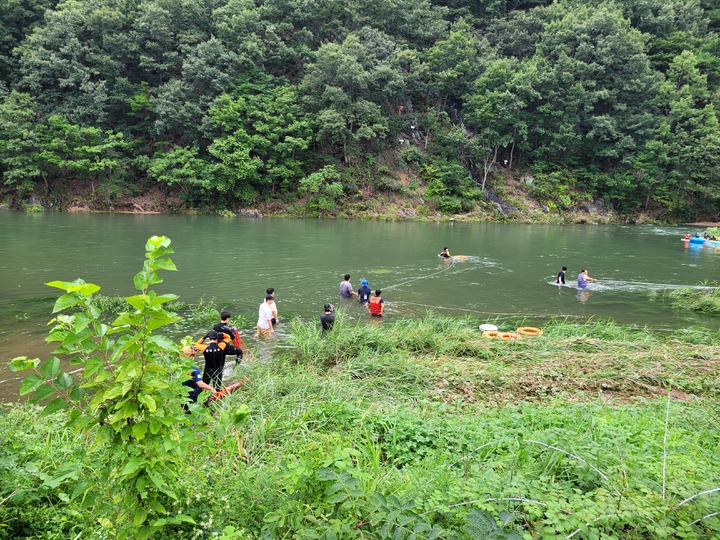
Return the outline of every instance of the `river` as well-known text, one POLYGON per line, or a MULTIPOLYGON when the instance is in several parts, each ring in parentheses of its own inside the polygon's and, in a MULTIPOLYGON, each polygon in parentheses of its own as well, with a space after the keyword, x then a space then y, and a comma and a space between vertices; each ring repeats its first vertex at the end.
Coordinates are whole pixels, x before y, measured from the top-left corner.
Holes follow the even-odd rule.
MULTIPOLYGON (((380 288, 386 303, 386 320, 423 315, 429 310, 448 315, 469 315, 478 323, 522 316, 535 326, 552 317, 608 318, 667 330, 695 324, 719 327, 715 319, 674 310, 658 296, 667 289, 715 283, 718 278, 720 252, 707 247, 687 247, 679 240, 684 233, 701 229, 647 226, 498 224, 492 223, 405 223, 333 220, 241 219, 210 216, 172 216, 120 214, 29 214, 0 211, 0 358, 2 362, 18 355, 45 356, 51 349, 44 341, 52 305, 59 292, 43 284, 53 280, 71 281, 79 277, 101 286, 105 295, 133 295, 132 277, 142 267, 145 241, 154 234, 171 237, 177 271, 164 273, 165 281, 157 290, 177 294, 185 303, 211 298, 249 321, 241 333, 250 336, 266 287, 274 287, 280 316, 285 323, 294 317, 316 321, 325 303, 330 301, 354 318, 366 318, 358 304, 338 299, 338 284, 348 272, 356 291, 362 278, 368 279, 372 289, 380 288), (576 276, 583 267, 598 281, 579 294, 574 287, 576 276), (436 256, 444 245, 455 255, 468 256, 464 261, 445 262, 436 256), (568 288, 552 285, 561 266, 568 266, 568 288)), ((15 377, 2 369, 0 385, 15 377)), ((283 324, 275 341, 281 343, 288 326, 283 324)), ((188 328, 191 335, 200 329, 188 328)))

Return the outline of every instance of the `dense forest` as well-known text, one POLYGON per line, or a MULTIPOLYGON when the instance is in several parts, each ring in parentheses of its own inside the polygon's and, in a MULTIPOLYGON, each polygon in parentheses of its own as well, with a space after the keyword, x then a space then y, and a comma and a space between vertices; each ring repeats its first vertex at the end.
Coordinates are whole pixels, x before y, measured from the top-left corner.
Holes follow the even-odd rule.
POLYGON ((114 208, 123 200, 154 191, 166 196, 168 211, 207 208, 232 211, 274 201, 314 216, 369 197, 421 195, 424 203, 445 214, 466 212, 500 198, 514 181, 551 212, 562 212, 582 201, 598 201, 620 215, 650 214, 665 220, 717 219, 720 188, 720 10, 715 0, 257 0, 0 0, 0 170, 4 200, 18 206, 34 201, 47 207, 65 207, 80 199, 95 208, 114 208))

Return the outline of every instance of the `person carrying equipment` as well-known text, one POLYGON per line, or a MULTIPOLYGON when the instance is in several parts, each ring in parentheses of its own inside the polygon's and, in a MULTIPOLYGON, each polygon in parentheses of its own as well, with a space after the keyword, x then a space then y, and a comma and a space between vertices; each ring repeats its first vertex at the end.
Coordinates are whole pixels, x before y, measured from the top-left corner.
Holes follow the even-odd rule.
POLYGON ((214 331, 210 331, 207 336, 207 344, 203 351, 205 363, 202 380, 207 384, 211 384, 218 391, 222 386, 222 380, 225 361, 227 355, 237 355, 238 361, 242 359, 243 353, 241 349, 238 349, 228 342, 222 341, 217 341, 224 336, 230 337, 226 334, 219 335, 214 331))

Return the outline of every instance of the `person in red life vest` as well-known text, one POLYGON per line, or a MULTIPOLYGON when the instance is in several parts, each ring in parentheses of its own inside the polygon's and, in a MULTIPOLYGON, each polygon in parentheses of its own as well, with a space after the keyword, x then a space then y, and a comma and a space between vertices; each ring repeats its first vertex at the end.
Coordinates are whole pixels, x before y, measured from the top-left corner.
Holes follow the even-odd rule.
POLYGON ((371 316, 376 317, 382 317, 384 310, 384 301, 381 295, 381 290, 377 289, 379 290, 375 290, 375 296, 371 297, 369 301, 365 304, 371 316))

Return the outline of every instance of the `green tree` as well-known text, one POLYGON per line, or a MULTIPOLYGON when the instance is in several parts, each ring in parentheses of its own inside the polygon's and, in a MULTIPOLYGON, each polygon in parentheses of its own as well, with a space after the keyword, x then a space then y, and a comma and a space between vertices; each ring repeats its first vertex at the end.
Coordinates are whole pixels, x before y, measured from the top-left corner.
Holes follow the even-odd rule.
POLYGON ((610 163, 631 158, 647 139, 653 126, 652 101, 657 89, 657 77, 651 70, 645 50, 645 38, 639 31, 632 29, 617 7, 605 4, 595 7, 555 4, 552 9, 563 12, 563 16, 547 25, 535 57, 537 78, 534 88, 540 97, 529 106, 534 111, 534 122, 527 127, 536 158, 545 158, 559 162, 610 163))
POLYGON ((0 167, 4 185, 13 186, 17 193, 21 196, 34 190, 38 179, 42 178, 44 172, 43 165, 40 155, 40 136, 37 129, 38 120, 34 101, 29 95, 12 91, 3 101, 0 105, 0 167))
POLYGON ((103 183, 124 172, 127 162, 124 154, 129 144, 122 133, 117 133, 109 130, 105 131, 94 127, 85 127, 72 123, 60 116, 55 115, 49 118, 47 124, 41 127, 41 138, 40 157, 45 164, 55 167, 57 173, 65 177, 76 176, 90 184, 91 191, 95 192, 98 183, 103 183))
POLYGON ((649 141, 636 163, 645 191, 645 207, 649 206, 651 199, 660 202, 672 213, 687 217, 691 208, 698 209, 716 204, 720 185, 720 126, 717 112, 711 100, 712 96, 707 87, 706 76, 698 71, 696 55, 686 50, 672 62, 666 81, 661 84, 657 102, 662 116, 653 140, 649 141))
POLYGON ((463 20, 453 25, 447 38, 436 42, 427 52, 427 59, 432 75, 432 80, 443 108, 448 103, 457 104, 467 92, 480 71, 479 58, 483 58, 480 52, 480 44, 473 34, 472 29, 468 23, 463 20))
POLYGON ((351 35, 340 45, 332 43, 324 45, 317 52, 316 61, 308 66, 300 86, 304 101, 309 110, 317 115, 320 139, 342 148, 343 159, 348 162, 352 153, 360 148, 363 143, 377 142, 388 134, 388 123, 379 103, 384 100, 384 88, 392 74, 385 62, 377 63, 378 57, 364 46, 357 35, 351 35))
POLYGON ((56 0, 0 0, 0 82, 11 83, 17 76, 18 63, 13 54, 14 50, 42 19, 45 11, 54 7, 56 0))
POLYGON ((529 128, 532 123, 532 118, 528 111, 528 104, 540 98, 538 91, 534 89, 537 79, 534 62, 522 63, 515 59, 498 59, 490 64, 476 82, 470 95, 466 97, 464 117, 468 127, 473 130, 478 140, 479 159, 483 162, 483 175, 481 187, 484 190, 488 175, 497 161, 500 151, 503 151, 502 157, 512 168, 516 145, 527 142, 529 128))
POLYGON ((270 77, 255 74, 251 80, 238 85, 231 95, 225 94, 218 98, 209 112, 217 134, 207 151, 220 163, 220 171, 228 181, 227 189, 233 195, 246 199, 246 195, 255 192, 294 191, 308 159, 307 151, 312 140, 312 125, 308 117, 302 110, 294 87, 287 85, 274 86, 270 77))
POLYGON ((112 538, 148 538, 168 525, 193 521, 186 515, 168 515, 168 502, 176 497, 172 484, 187 471, 186 446, 194 435, 185 429, 190 419, 183 412, 177 377, 188 367, 178 360, 179 347, 168 338, 154 333, 158 329, 179 319, 163 307, 176 295, 158 295, 151 289, 163 281, 158 272, 177 269, 167 255, 171 254, 170 240, 164 237, 152 237, 147 241, 145 266, 133 279, 139 294, 125 298, 133 310, 121 313, 109 324, 102 321, 101 312, 94 296, 101 287, 81 280, 70 282, 53 281, 47 285, 65 291, 55 303, 48 342, 58 344, 52 356, 44 362, 39 359, 15 358, 10 369, 34 371, 22 382, 21 395, 31 394, 33 403, 48 402, 42 414, 48 415, 64 408, 72 411, 67 425, 87 436, 88 471, 65 471, 56 481, 67 485, 72 497, 80 503, 82 509, 94 507, 94 516, 112 538), (61 371, 60 356, 68 359, 71 366, 81 366, 70 373, 61 371))
POLYGON ((198 147, 182 147, 178 146, 166 151, 157 152, 150 160, 147 173, 150 178, 164 185, 179 189, 184 200, 190 203, 207 203, 211 195, 223 191, 223 186, 218 184, 217 178, 221 177, 217 166, 200 156, 198 147))

